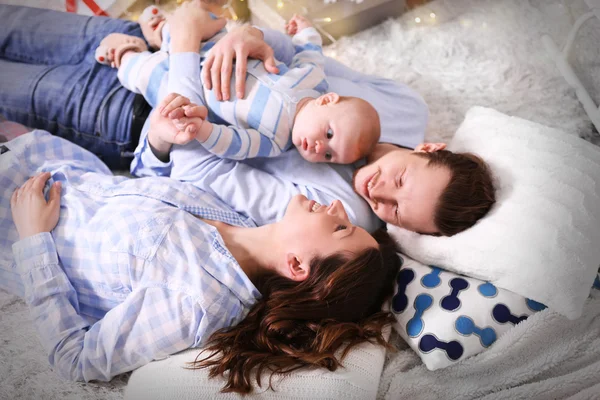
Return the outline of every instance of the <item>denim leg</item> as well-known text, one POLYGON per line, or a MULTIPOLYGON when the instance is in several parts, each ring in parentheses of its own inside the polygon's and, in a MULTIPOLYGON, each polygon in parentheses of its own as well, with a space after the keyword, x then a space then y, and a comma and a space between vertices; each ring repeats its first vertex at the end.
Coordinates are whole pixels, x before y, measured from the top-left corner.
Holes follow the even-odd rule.
POLYGON ((89 57, 93 58, 95 49, 106 35, 115 32, 119 32, 143 37, 139 24, 129 21, 104 17, 92 17, 44 9, 5 5, 0 5, 0 58, 27 63, 52 65, 67 64, 77 64, 89 57))
POLYGON ((103 17, 89 17, 40 9, 0 5, 0 72, 0 113, 8 119, 34 128, 43 129, 72 141, 98 155, 112 168, 127 168, 131 158, 122 154, 133 150, 138 143, 131 143, 130 135, 134 94, 122 87, 117 77, 117 70, 97 63, 94 59, 94 52, 100 41, 109 33, 120 32, 142 37, 141 29, 137 23, 103 17))
POLYGON ((120 85, 113 70, 94 62, 71 65, 50 66, 19 63, 0 59, 0 113, 10 120, 18 122, 33 128, 43 129, 74 142, 98 155, 111 167, 116 168, 121 167, 121 152, 132 150, 136 144, 130 142, 133 94, 120 85))

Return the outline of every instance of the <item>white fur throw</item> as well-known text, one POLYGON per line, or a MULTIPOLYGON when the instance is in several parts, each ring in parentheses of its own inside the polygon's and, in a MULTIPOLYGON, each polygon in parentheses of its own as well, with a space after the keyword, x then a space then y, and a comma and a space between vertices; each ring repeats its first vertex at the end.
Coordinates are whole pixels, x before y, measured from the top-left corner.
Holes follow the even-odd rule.
POLYGON ((572 135, 523 119, 509 116, 488 108, 472 107, 449 146, 450 150, 457 152, 474 152, 488 162, 497 180, 497 203, 488 215, 472 228, 452 237, 436 237, 421 235, 394 227, 388 227, 407 255, 426 264, 432 264, 468 276, 489 281, 495 285, 540 302, 572 320, 581 316, 584 301, 588 296, 600 263, 600 151, 590 144, 572 135))

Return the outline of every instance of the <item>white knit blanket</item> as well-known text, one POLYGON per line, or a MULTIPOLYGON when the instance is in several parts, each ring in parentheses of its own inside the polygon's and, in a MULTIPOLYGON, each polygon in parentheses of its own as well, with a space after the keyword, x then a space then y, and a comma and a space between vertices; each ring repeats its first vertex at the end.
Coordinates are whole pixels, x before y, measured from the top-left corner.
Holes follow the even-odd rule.
POLYGON ((600 399, 600 291, 594 289, 586 304, 582 317, 573 322, 547 309, 531 316, 504 335, 489 350, 449 368, 429 372, 413 351, 408 348, 397 353, 389 354, 380 383, 378 398, 391 400, 402 399, 420 400, 441 399, 478 399, 495 400, 600 399))

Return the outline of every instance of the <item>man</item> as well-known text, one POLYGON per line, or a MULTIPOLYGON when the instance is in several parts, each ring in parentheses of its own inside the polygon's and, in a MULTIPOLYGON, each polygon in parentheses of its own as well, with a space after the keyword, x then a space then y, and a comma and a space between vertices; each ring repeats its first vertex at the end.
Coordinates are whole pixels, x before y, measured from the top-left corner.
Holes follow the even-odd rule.
MULTIPOLYGON (((159 132, 148 132, 148 119, 140 132, 141 138, 131 170, 134 175, 160 175, 191 182, 225 201, 236 211, 246 215, 260 225, 276 220, 281 216, 290 197, 300 193, 325 205, 337 197, 344 203, 351 221, 373 232, 381 223, 371 209, 384 221, 424 233, 453 234, 470 226, 487 211, 493 202, 493 190, 485 165, 478 161, 454 162, 459 168, 451 168, 446 161, 433 163, 406 149, 381 145, 370 160, 370 164, 358 171, 352 189, 353 166, 309 164, 294 150, 279 158, 251 160, 241 163, 209 157, 197 142, 166 149, 169 159, 166 164, 157 158, 151 147, 159 132), (463 170, 477 170, 477 175, 462 175, 463 170), (460 213, 462 221, 457 225, 452 222, 460 213), (460 185, 452 185, 461 176, 460 185)), ((0 112, 27 124, 61 133, 61 123, 54 121, 45 108, 34 107, 41 102, 40 93, 53 100, 52 108, 57 115, 65 98, 52 72, 61 69, 61 76, 76 68, 60 64, 53 68, 4 60, 18 52, 22 62, 29 59, 57 61, 35 42, 42 34, 34 27, 47 25, 44 16, 48 16, 67 33, 86 37, 87 45, 76 50, 77 58, 87 51, 90 55, 75 66, 90 68, 86 78, 78 77, 87 84, 100 76, 116 80, 116 71, 95 63, 93 52, 102 38, 116 29, 117 20, 92 18, 0 5, 0 16, 9 23, 0 28, 0 40, 8 45, 0 46, 0 67, 9 68, 10 76, 0 78, 0 112), (25 49, 16 45, 24 37, 29 38, 25 49), (13 82, 21 82, 25 92, 16 87, 13 82), (91 32, 97 37, 93 40, 87 37, 91 32), (41 55, 32 54, 35 49, 42 51, 41 55), (20 70, 28 72, 20 77, 20 70)), ((379 114, 382 126, 381 141, 408 148, 416 146, 423 139, 428 110, 419 96, 409 88, 389 80, 363 75, 327 58, 325 66, 330 89, 342 95, 360 97, 372 103, 379 114)), ((243 27, 225 36, 215 47, 205 65, 205 84, 214 86, 215 96, 233 101, 232 88, 227 87, 233 67, 233 58, 237 58, 236 74, 243 77, 247 57, 257 58, 274 65, 273 50, 277 59, 289 62, 295 52, 288 37, 273 31, 262 31, 249 27, 243 27)), ((203 103, 182 82, 199 80, 199 57, 197 53, 202 40, 211 36, 220 29, 196 3, 190 1, 175 11, 171 23, 172 51, 169 62, 171 71, 178 70, 179 79, 169 83, 171 91, 188 97, 185 101, 197 104, 203 103)), ((111 102, 123 88, 113 85, 89 85, 79 94, 84 101, 68 100, 68 116, 90 104, 78 117, 88 117, 87 126, 110 127, 111 117, 118 118, 123 114, 134 116, 129 124, 118 122, 122 130, 109 132, 104 144, 109 145, 119 141, 112 137, 135 139, 135 132, 126 129, 139 125, 143 117, 136 116, 132 99, 120 100, 116 107, 111 102), (95 103, 86 100, 95 98, 105 99, 94 109, 95 103)), ((421 146, 422 154, 433 154, 443 149, 443 144, 421 146)), ((89 140, 91 135, 78 133, 69 137, 76 142, 81 138, 89 140)), ((120 21, 121 30, 135 30, 128 21, 120 21)), ((238 79, 237 94, 243 93, 243 79, 238 79)), ((90 143, 82 142, 84 146, 96 151, 90 143)), ((70 85, 71 91, 76 92, 76 85, 70 85)))

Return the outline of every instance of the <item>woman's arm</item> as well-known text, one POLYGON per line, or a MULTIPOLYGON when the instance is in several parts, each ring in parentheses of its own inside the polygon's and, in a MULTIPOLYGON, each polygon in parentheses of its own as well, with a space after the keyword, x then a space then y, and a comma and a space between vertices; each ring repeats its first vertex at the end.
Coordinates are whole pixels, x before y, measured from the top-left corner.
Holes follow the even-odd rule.
POLYGON ((152 361, 188 348, 194 344, 196 332, 189 326, 198 326, 203 313, 200 307, 185 307, 194 302, 185 295, 158 287, 142 288, 130 293, 123 302, 111 310, 99 321, 91 325, 80 315, 77 294, 63 270, 59 261, 52 236, 48 233, 43 233, 15 243, 13 251, 25 290, 25 298, 42 344, 52 365, 63 378, 76 381, 109 380, 119 374, 130 371, 152 361), (160 325, 155 321, 167 321, 160 325))
MULTIPOLYGON (((80 315, 78 296, 61 265, 52 236, 49 232, 55 227, 59 217, 60 187, 55 184, 50 192, 50 200, 46 202, 42 189, 51 174, 45 173, 32 178, 14 193, 11 199, 11 211, 21 239, 13 245, 13 252, 25 291, 25 298, 42 343, 51 363, 63 377, 72 380, 109 380, 116 375, 132 370, 151 361, 185 349, 195 344, 198 336, 205 336, 196 328, 202 326, 208 329, 210 324, 200 324, 205 312, 188 295, 161 287, 140 288, 127 295, 123 302, 109 311, 102 319, 91 325, 80 315)), ((169 256, 184 257, 170 252, 169 256)))

